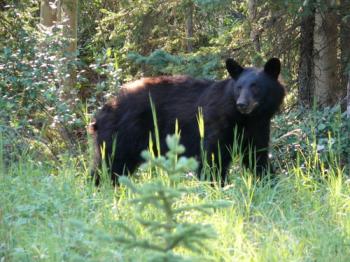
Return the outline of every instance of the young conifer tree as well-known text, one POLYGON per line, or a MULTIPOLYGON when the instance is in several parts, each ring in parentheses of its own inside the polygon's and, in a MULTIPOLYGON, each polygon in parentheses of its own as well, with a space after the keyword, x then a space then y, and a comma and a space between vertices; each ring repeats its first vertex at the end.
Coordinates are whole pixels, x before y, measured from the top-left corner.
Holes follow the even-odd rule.
MULTIPOLYGON (((147 231, 150 236, 148 239, 128 238, 119 238, 118 241, 127 245, 128 248, 140 248, 151 251, 150 261, 185 261, 187 258, 177 255, 176 250, 180 248, 199 254, 209 250, 205 245, 206 240, 216 237, 216 233, 210 225, 198 223, 191 223, 185 220, 187 212, 197 212, 208 213, 214 208, 226 206, 225 202, 206 203, 195 205, 179 205, 180 200, 186 195, 191 194, 191 188, 184 186, 182 182, 188 173, 197 169, 198 165, 197 161, 193 158, 179 157, 186 150, 183 146, 179 144, 180 139, 179 134, 166 137, 166 142, 169 149, 165 156, 156 156, 148 151, 144 151, 142 155, 146 162, 143 166, 144 169, 157 172, 150 182, 142 185, 138 186, 125 176, 120 179, 120 183, 124 185, 132 191, 134 196, 130 203, 135 206, 135 217, 137 222, 147 231), (151 218, 147 210, 156 209, 157 216, 151 218)), ((129 227, 128 232, 133 231, 129 227)), ((137 236, 134 232, 132 235, 137 236)))

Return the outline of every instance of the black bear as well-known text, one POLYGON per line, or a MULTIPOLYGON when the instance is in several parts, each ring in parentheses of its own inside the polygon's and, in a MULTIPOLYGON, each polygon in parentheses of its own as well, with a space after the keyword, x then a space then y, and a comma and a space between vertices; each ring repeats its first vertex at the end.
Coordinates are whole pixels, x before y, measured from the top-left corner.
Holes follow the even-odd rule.
POLYGON ((281 66, 278 58, 271 58, 262 69, 251 67, 244 68, 232 59, 226 59, 226 68, 232 78, 223 81, 201 80, 185 76, 164 76, 152 78, 146 78, 124 85, 120 90, 118 96, 105 105, 97 115, 94 122, 90 126, 90 131, 93 135, 95 142, 95 160, 92 174, 98 186, 100 178, 97 171, 101 166, 101 154, 105 156, 107 166, 111 174, 112 182, 117 183, 118 176, 133 172, 142 161, 139 153, 148 148, 150 133, 154 134, 154 125, 150 101, 152 100, 157 116, 161 153, 167 150, 165 141, 166 135, 174 133, 176 119, 180 132, 180 141, 186 148, 185 156, 195 156, 201 162, 201 154, 199 128, 197 120, 199 107, 203 113, 205 135, 203 140, 204 150, 210 158, 208 162, 221 167, 221 181, 224 182, 231 158, 230 147, 239 141, 234 141, 234 128, 240 136, 243 156, 243 164, 247 167, 256 169, 256 174, 261 175, 268 167, 268 148, 270 132, 270 121, 275 112, 279 109, 285 95, 285 89, 278 80, 281 66), (253 149, 254 158, 253 164, 248 154, 249 148, 253 149))

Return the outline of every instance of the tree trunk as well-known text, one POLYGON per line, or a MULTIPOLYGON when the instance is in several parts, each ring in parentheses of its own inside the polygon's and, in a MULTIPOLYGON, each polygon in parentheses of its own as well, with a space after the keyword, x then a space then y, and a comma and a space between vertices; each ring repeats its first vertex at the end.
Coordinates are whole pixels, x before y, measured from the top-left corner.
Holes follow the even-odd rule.
MULTIPOLYGON (((346 135, 347 135, 349 140, 350 140, 350 69, 348 73, 347 88, 347 99, 346 103, 347 105, 347 109, 346 114, 347 112, 347 116, 348 122, 347 120, 348 126, 348 131, 346 135)), ((350 154, 348 151, 348 171, 350 171, 350 154)))
POLYGON ((40 13, 40 23, 44 26, 46 27, 50 27, 54 25, 57 20, 57 7, 54 1, 45 0, 41 0, 40 13))
POLYGON ((313 63, 314 43, 312 35, 313 35, 315 23, 315 11, 312 7, 312 9, 305 12, 301 22, 300 32, 301 30, 300 43, 300 58, 298 74, 299 91, 298 93, 299 97, 299 101, 302 106, 308 107, 312 107, 314 88, 314 67, 313 63))
POLYGON ((350 1, 348 0, 342 0, 340 6, 340 39, 341 61, 341 66, 340 70, 341 74, 341 87, 344 92, 343 94, 345 94, 346 87, 348 82, 348 76, 350 68, 350 1))
POLYGON ((328 7, 321 10, 321 7, 316 8, 315 18, 314 41, 314 49, 315 53, 314 58, 315 88, 315 97, 319 105, 331 105, 336 101, 337 97, 338 80, 337 69, 337 38, 338 34, 337 25, 337 17, 330 3, 330 0, 327 0, 328 7))
POLYGON ((253 44, 255 52, 257 53, 261 53, 260 34, 258 26, 257 6, 258 2, 257 0, 249 0, 248 3, 248 14, 250 26, 250 38, 253 44))
POLYGON ((350 120, 350 71, 348 74, 347 89, 347 116, 350 120))
POLYGON ((62 72, 61 85, 59 91, 59 95, 61 100, 69 104, 73 108, 76 96, 76 90, 74 89, 76 82, 76 67, 74 63, 75 61, 77 49, 77 22, 78 0, 60 0, 58 6, 58 18, 59 22, 63 27, 63 39, 67 42, 64 48, 63 52, 64 62, 62 68, 62 72))
POLYGON ((187 50, 188 52, 192 52, 193 50, 193 20, 194 4, 191 2, 189 2, 187 9, 188 10, 186 20, 186 28, 187 46, 187 50))

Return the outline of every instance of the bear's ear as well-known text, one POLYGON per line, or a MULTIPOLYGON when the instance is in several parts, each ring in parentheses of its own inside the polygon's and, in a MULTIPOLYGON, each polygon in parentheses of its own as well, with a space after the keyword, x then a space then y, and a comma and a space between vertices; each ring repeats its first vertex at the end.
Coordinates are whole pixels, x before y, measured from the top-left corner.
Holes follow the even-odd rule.
POLYGON ((234 60, 230 58, 226 60, 226 68, 230 75, 233 79, 237 80, 239 76, 242 72, 244 69, 234 60))
POLYGON ((278 77, 280 73, 281 68, 281 64, 279 59, 277 58, 270 58, 266 63, 264 67, 264 72, 271 76, 273 78, 277 80, 278 77))

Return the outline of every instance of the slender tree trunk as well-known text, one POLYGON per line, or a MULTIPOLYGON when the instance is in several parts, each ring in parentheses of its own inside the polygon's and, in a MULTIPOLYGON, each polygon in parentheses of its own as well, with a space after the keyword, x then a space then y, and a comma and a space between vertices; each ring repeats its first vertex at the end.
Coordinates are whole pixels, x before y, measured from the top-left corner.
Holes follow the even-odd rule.
POLYGON ((258 25, 257 7, 258 1, 256 0, 249 0, 248 3, 248 12, 250 27, 250 38, 253 44, 255 52, 258 53, 262 52, 261 51, 260 34, 258 27, 258 25))
POLYGON ((350 120, 350 70, 348 74, 347 89, 347 116, 350 120))
POLYGON ((43 0, 41 0, 40 13, 40 22, 43 26, 48 27, 50 27, 54 25, 57 20, 57 7, 55 1, 43 0))
POLYGON ((63 27, 63 39, 67 41, 67 43, 63 51, 64 63, 62 70, 63 76, 62 74, 61 85, 59 91, 59 95, 62 101, 67 102, 72 108, 74 105, 74 101, 76 97, 76 93, 74 88, 76 83, 76 68, 74 63, 75 61, 77 49, 77 22, 78 0, 60 0, 58 7, 58 19, 60 23, 63 27))
POLYGON ((300 40, 300 58, 298 74, 299 92, 299 100, 301 105, 308 107, 312 106, 314 89, 314 67, 313 60, 314 46, 313 35, 315 24, 315 13, 313 8, 307 11, 302 19, 300 29, 301 33, 300 40))
POLYGON ((337 98, 338 85, 337 64, 338 64, 337 57, 337 38, 338 34, 337 25, 337 18, 334 10, 333 10, 329 0, 327 0, 328 7, 321 10, 321 8, 316 8, 315 19, 314 42, 314 47, 315 51, 314 60, 315 86, 315 97, 319 105, 329 105, 334 103, 337 98))
MULTIPOLYGON (((138 38, 137 44, 140 46, 140 54, 144 56, 148 56, 152 51, 153 50, 152 45, 150 42, 151 38, 150 36, 154 27, 156 13, 154 13, 153 9, 149 9, 143 16, 142 21, 142 33, 138 38)), ((148 76, 152 74, 151 66, 148 65, 142 62, 141 67, 141 71, 142 71, 144 75, 148 76)))
POLYGON ((348 81, 348 72, 350 69, 350 0, 342 0, 340 6, 340 39, 341 61, 341 66, 340 70, 341 74, 341 87, 344 91, 343 95, 345 92, 348 81))
POLYGON ((193 20, 194 4, 190 1, 187 8, 188 12, 187 13, 186 24, 187 50, 188 52, 192 52, 193 50, 193 20))
MULTIPOLYGON (((347 112, 347 116, 348 122, 347 120, 348 125, 348 129, 346 136, 347 134, 349 141, 350 139, 350 69, 348 73, 347 88, 347 99, 346 103, 347 105, 347 109, 346 114, 347 112)), ((347 163, 348 171, 350 171, 350 154, 348 150, 348 158, 347 163)))

